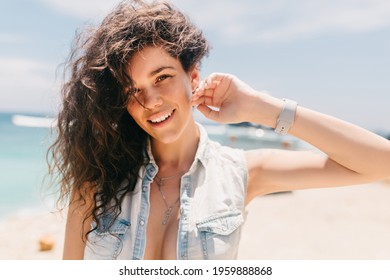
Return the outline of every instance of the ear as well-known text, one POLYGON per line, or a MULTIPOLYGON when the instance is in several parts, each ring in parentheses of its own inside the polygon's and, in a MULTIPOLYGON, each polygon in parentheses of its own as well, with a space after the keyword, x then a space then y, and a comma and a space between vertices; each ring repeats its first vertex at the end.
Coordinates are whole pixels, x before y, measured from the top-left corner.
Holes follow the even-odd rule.
POLYGON ((193 93, 199 85, 200 79, 200 74, 199 70, 197 66, 196 66, 190 71, 190 75, 191 87, 193 93))

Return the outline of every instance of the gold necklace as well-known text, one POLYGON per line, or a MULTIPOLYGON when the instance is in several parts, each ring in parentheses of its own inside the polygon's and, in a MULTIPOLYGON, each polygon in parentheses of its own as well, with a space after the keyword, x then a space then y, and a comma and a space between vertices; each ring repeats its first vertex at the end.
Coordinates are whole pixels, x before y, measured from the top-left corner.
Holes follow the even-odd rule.
POLYGON ((157 182, 158 189, 163 199, 165 206, 167 210, 165 212, 165 217, 163 221, 162 220, 162 225, 166 225, 170 217, 174 206, 179 203, 180 195, 179 196, 175 202, 170 206, 169 205, 167 202, 167 200, 162 188, 164 185, 164 181, 175 178, 176 177, 182 174, 180 173, 175 175, 167 177, 161 177, 161 178, 156 175, 157 180, 156 184, 157 182))

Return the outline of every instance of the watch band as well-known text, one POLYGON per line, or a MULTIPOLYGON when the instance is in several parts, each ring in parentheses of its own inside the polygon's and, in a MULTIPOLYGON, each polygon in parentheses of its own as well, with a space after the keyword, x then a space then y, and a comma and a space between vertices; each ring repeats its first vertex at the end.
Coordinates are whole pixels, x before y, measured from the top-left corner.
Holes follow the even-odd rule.
POLYGON ((296 111, 298 103, 294 101, 287 99, 283 99, 284 103, 284 106, 278 118, 276 123, 275 132, 282 135, 286 135, 293 124, 294 123, 296 111))

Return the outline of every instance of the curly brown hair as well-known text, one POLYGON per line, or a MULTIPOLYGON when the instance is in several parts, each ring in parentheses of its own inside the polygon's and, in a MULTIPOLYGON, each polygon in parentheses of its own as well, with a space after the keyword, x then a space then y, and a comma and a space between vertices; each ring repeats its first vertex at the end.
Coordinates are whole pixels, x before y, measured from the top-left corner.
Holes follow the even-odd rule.
MULTIPOLYGON (((160 46, 173 57, 178 59, 185 71, 189 71, 200 63, 201 59, 209 52, 209 46, 201 31, 191 23, 189 19, 170 3, 150 3, 134 0, 121 2, 102 22, 99 26, 77 34, 69 57, 65 64, 64 77, 65 82, 61 89, 62 105, 57 117, 56 137, 55 141, 48 151, 49 174, 56 178, 60 188, 59 201, 67 202, 72 192, 78 191, 80 202, 85 204, 87 194, 93 194, 94 205, 85 213, 84 222, 91 217, 99 224, 99 217, 111 212, 116 217, 120 214, 122 201, 125 195, 133 190, 138 179, 138 173, 141 166, 147 163, 149 159, 145 155, 147 135, 135 122, 126 110, 127 102, 129 97, 126 89, 132 86, 132 80, 127 71, 131 57, 147 46, 160 46)), ((82 235, 86 238, 92 230, 82 235)))

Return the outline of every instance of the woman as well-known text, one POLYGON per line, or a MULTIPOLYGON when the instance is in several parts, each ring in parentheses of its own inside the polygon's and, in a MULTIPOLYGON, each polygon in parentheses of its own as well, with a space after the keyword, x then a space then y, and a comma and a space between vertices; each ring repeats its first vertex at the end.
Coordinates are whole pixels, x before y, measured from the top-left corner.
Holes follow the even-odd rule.
POLYGON ((56 169, 61 180, 61 198, 70 198, 66 230, 64 259, 231 259, 236 258, 245 207, 254 197, 280 191, 359 184, 390 177, 390 142, 359 127, 297 105, 294 101, 278 99, 253 89, 231 74, 214 73, 201 82, 199 67, 201 60, 208 52, 208 45, 200 30, 193 26, 182 13, 169 4, 149 4, 134 0, 135 3, 124 2, 108 15, 99 27, 83 39, 80 35, 78 43, 69 60, 71 75, 62 90, 63 106, 58 116, 58 137, 51 149, 53 157, 53 173, 56 169), (208 118, 223 123, 251 122, 272 127, 279 133, 288 133, 314 145, 325 154, 318 154, 304 151, 264 150, 243 151, 221 146, 209 140, 204 129, 194 121, 192 114, 193 106, 208 118))

